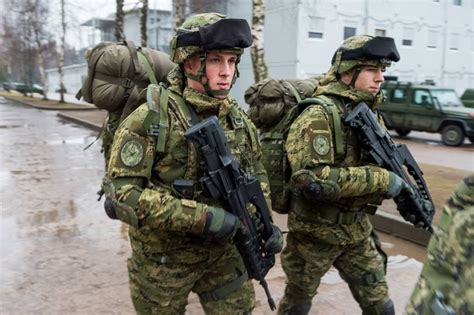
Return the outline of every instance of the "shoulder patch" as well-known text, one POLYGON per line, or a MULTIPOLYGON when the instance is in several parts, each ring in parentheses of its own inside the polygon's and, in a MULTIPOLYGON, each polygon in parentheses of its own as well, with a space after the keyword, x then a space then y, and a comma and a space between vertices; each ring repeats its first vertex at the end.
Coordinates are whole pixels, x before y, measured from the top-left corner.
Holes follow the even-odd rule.
POLYGON ((128 140, 122 147, 120 153, 120 157, 123 164, 128 167, 134 167, 138 165, 142 160, 144 156, 144 150, 143 145, 139 141, 133 140, 128 140))
POLYGON ((313 140, 313 148, 318 155, 323 156, 327 155, 329 153, 330 147, 329 139, 324 135, 317 135, 313 140))

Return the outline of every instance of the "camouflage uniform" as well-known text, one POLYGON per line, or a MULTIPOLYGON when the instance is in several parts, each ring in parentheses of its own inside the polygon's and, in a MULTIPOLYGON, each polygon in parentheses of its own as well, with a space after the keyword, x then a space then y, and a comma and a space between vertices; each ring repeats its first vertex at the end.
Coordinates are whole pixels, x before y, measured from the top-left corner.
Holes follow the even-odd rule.
MULTIPOLYGON (((184 314, 190 291, 197 292, 206 314, 249 314, 255 305, 254 289, 248 277, 241 257, 230 240, 219 243, 212 241, 204 233, 210 207, 223 207, 222 201, 210 199, 199 185, 200 174, 198 157, 195 148, 184 138, 184 133, 190 126, 190 120, 179 103, 192 107, 200 120, 215 114, 226 134, 231 151, 241 163, 241 167, 258 178, 268 198, 269 190, 265 171, 260 161, 261 153, 255 127, 230 95, 221 100, 201 93, 186 86, 183 72, 179 65, 167 75, 170 83, 167 115, 169 129, 163 152, 157 152, 156 137, 149 135, 146 123, 150 105, 143 104, 125 119, 117 130, 113 143, 108 171, 108 195, 115 198, 126 214, 120 217, 130 225, 129 234, 133 254, 128 262, 131 295, 136 311, 141 314, 184 314), (174 187, 175 181, 181 179, 192 180, 194 189, 191 195, 186 195, 174 187)), ((197 21, 196 26, 206 25, 224 17, 217 14, 202 14, 188 20, 185 24, 197 21)), ((190 50, 178 49, 170 56, 174 62, 180 63, 191 54, 200 51, 199 46, 190 50)), ((151 103, 158 104, 162 102, 156 88, 151 88, 151 103)))
POLYGON ((411 298, 405 310, 405 314, 431 314, 440 315, 457 314, 461 315, 474 314, 474 253, 473 249, 474 239, 474 175, 471 175, 458 184, 454 190, 453 194, 446 204, 428 246, 428 259, 424 266, 419 279, 412 294, 411 298))
MULTIPOLYGON (((369 93, 356 90, 340 81, 339 74, 360 65, 378 65, 382 62, 377 60, 333 62, 332 68, 322 79, 314 94, 325 106, 309 106, 291 125, 286 144, 288 158, 293 174, 290 183, 292 190, 292 200, 288 218, 289 232, 287 238, 287 245, 282 253, 282 266, 288 278, 284 296, 279 307, 279 314, 308 314, 314 296, 324 274, 333 266, 338 270, 342 278, 347 282, 354 297, 362 308, 364 314, 392 314, 393 304, 389 297, 385 278, 386 260, 368 217, 366 213, 373 213, 385 197, 390 185, 390 175, 388 171, 377 166, 369 165, 365 162, 360 143, 352 129, 344 126, 340 120, 342 116, 363 100, 375 108, 381 99, 380 93, 375 96, 369 93), (321 184, 321 196, 315 200, 308 196, 305 186, 309 182, 321 184)), ((343 46, 348 49, 358 48, 371 38, 366 36, 356 36, 344 41, 343 46)))

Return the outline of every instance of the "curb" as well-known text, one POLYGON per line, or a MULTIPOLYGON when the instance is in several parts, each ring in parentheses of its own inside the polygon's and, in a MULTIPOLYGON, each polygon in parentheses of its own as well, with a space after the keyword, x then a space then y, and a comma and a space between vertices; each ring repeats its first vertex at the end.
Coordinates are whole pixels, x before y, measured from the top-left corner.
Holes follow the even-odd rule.
POLYGON ((102 128, 102 126, 91 122, 87 120, 72 116, 65 113, 61 113, 61 112, 57 114, 57 116, 65 120, 67 120, 78 124, 91 129, 95 131, 100 131, 102 128))
MULTIPOLYGON (((431 234, 427 231, 416 228, 410 224, 407 223, 398 216, 385 212, 380 208, 377 213, 374 215, 369 216, 372 223, 375 229, 384 232, 420 245, 425 246, 428 244, 431 234)), ((102 126, 84 119, 79 118, 65 113, 60 113, 56 114, 63 119, 73 122, 96 131, 101 131, 102 126)), ((5 98, 40 109, 47 109, 66 110, 68 109, 48 108, 44 108, 25 102, 5 97, 5 98)), ((81 108, 84 109, 90 109, 88 108, 81 108)))
POLYGON ((63 104, 67 104, 66 106, 60 105, 40 105, 29 102, 24 100, 20 100, 9 96, 6 96, 2 95, 5 99, 25 105, 39 109, 46 110, 86 110, 84 111, 91 110, 96 110, 98 109, 94 106, 86 104, 82 105, 81 104, 65 103, 63 104))
POLYGON ((402 221, 401 217, 385 212, 380 208, 375 215, 369 216, 372 223, 375 229, 423 246, 427 246, 427 245, 432 234, 430 232, 417 228, 410 224, 402 221))

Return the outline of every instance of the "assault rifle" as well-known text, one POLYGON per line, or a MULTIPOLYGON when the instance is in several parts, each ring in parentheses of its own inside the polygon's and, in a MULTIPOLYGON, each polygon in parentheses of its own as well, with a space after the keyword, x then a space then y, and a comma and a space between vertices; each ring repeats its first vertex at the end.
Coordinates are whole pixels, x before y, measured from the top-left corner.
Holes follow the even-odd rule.
POLYGON ((375 115, 365 102, 360 102, 344 119, 344 123, 353 128, 362 144, 363 148, 373 162, 382 167, 393 172, 399 176, 411 187, 411 191, 402 191, 399 196, 394 198, 398 210, 404 219, 412 223, 417 227, 433 232, 431 224, 435 210, 433 202, 422 173, 415 160, 406 146, 401 144, 396 145, 386 130, 382 128, 375 115), (404 166, 415 182, 415 184, 410 180, 404 166))
POLYGON ((240 221, 241 225, 234 239, 237 248, 243 260, 250 278, 259 281, 266 293, 271 310, 276 308, 268 287, 265 277, 268 272, 275 264, 275 255, 266 253, 265 243, 273 233, 272 223, 268 207, 259 180, 242 170, 239 163, 230 151, 226 137, 215 115, 187 129, 185 136, 188 141, 192 141, 197 147, 200 154, 200 166, 204 173, 201 182, 213 199, 223 199, 225 209, 235 215, 240 221), (255 215, 257 220, 253 220, 248 209, 248 204, 253 204, 257 210, 255 215))

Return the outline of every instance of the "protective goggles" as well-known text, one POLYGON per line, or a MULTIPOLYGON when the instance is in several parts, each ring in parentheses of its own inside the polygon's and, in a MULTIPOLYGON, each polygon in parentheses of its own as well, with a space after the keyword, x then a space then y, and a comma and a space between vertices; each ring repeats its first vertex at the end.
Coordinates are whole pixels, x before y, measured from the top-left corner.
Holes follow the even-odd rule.
MULTIPOLYGON (((378 36, 367 42, 361 47, 354 49, 341 49, 341 61, 346 60, 380 60, 387 59, 396 62, 400 60, 400 56, 398 52, 393 38, 389 37, 380 37, 378 36)), ((335 55, 332 60, 334 61, 335 55)))
MULTIPOLYGON (((220 20, 212 24, 199 28, 199 31, 178 34, 176 45, 176 48, 188 46, 200 46, 204 50, 217 50, 237 48, 246 48, 252 45, 252 38, 250 28, 246 20, 244 19, 235 19, 229 18, 220 20)), ((178 31, 183 33, 183 30, 178 31)))

